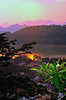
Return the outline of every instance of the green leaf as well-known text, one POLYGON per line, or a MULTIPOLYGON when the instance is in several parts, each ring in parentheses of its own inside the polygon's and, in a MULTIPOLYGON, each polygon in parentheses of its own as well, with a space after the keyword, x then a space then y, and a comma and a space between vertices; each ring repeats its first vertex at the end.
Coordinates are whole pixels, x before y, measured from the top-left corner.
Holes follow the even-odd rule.
POLYGON ((65 67, 64 66, 66 63, 65 61, 64 63, 63 63, 59 66, 62 66, 60 67, 64 69, 65 67))
POLYGON ((49 64, 49 67, 53 70, 55 70, 53 64, 49 64))
POLYGON ((40 66, 43 71, 46 67, 44 63, 41 65, 40 66))
POLYGON ((65 70, 61 70, 61 71, 58 72, 61 73, 66 72, 65 70))
POLYGON ((48 78, 43 82, 46 82, 50 80, 52 78, 50 77, 48 78))
POLYGON ((56 73, 52 71, 50 73, 48 72, 45 78, 52 76, 54 76, 52 75, 56 73))
POLYGON ((54 78, 54 83, 56 88, 59 88, 60 81, 58 76, 56 75, 54 78))
POLYGON ((52 72, 52 69, 48 68, 45 68, 46 71, 48 71, 52 72))
POLYGON ((59 88, 59 92, 60 92, 64 89, 65 85, 64 83, 62 84, 60 84, 59 88))
POLYGON ((65 70, 62 74, 61 72, 61 76, 65 79, 66 79, 66 72, 65 70))
POLYGON ((54 82, 54 77, 52 77, 51 80, 51 84, 55 83, 54 82))
POLYGON ((55 61, 54 64, 54 69, 57 70, 57 65, 56 67, 57 63, 55 61))
POLYGON ((30 70, 41 71, 43 70, 35 68, 30 68, 30 70))
POLYGON ((59 64, 60 59, 60 57, 56 63, 59 64))
POLYGON ((43 73, 41 72, 37 73, 34 75, 38 75, 43 73))
POLYGON ((51 75, 56 74, 56 72, 55 71, 51 71, 50 74, 51 75))
POLYGON ((62 79, 60 75, 58 75, 61 82, 64 83, 64 81, 62 79))
POLYGON ((46 76, 48 74, 45 72, 41 74, 43 75, 41 76, 46 76))
POLYGON ((51 74, 49 74, 45 76, 45 79, 51 76, 49 75, 51 74))
POLYGON ((43 62, 42 67, 42 68, 46 68, 45 64, 43 62))
POLYGON ((49 65, 49 63, 47 63, 46 66, 47 68, 49 65))

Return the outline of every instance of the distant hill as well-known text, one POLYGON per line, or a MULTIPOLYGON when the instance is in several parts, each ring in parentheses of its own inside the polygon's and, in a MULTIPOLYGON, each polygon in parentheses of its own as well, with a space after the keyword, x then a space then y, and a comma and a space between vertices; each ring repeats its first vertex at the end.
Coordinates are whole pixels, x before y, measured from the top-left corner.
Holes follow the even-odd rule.
POLYGON ((6 28, 6 30, 12 33, 13 33, 17 31, 26 27, 28 26, 25 24, 22 26, 18 24, 14 24, 16 25, 12 25, 6 28))
POLYGON ((0 27, 0 33, 3 33, 5 30, 5 28, 1 26, 0 27))
POLYGON ((19 24, 21 25, 25 24, 33 26, 38 25, 50 25, 57 24, 51 20, 37 20, 35 21, 26 21, 19 24))
POLYGON ((34 41, 38 42, 36 43, 39 44, 47 44, 62 45, 66 45, 66 25, 61 26, 59 25, 44 25, 40 26, 35 26, 27 27, 18 31, 14 32, 15 33, 11 35, 7 34, 7 36, 11 39, 17 39, 17 43, 16 41, 17 46, 21 46, 22 44, 34 41))
POLYGON ((66 22, 64 22, 60 25, 66 25, 66 22))
MULTIPOLYGON (((13 33, 17 31, 26 27, 32 26, 43 25, 58 25, 60 24, 53 22, 55 21, 49 20, 37 20, 33 21, 25 21, 18 24, 10 25, 12 24, 6 23, 0 24, 0 33, 6 32, 10 32, 13 33)), ((66 22, 64 22, 59 25, 66 25, 66 22)))
POLYGON ((7 32, 13 33, 17 31, 26 27, 27 27, 29 26, 25 24, 21 26, 22 25, 16 24, 14 25, 12 25, 6 28, 0 26, 0 33, 7 32))

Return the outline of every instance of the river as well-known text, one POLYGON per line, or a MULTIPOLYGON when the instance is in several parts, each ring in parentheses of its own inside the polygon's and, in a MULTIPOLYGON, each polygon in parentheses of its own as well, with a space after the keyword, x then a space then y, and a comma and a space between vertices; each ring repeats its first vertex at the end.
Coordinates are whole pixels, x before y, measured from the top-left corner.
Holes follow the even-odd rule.
POLYGON ((35 46, 34 44, 32 51, 31 49, 32 53, 36 53, 40 55, 42 57, 47 57, 51 58, 56 57, 56 58, 61 57, 62 58, 66 58, 66 45, 50 45, 46 44, 48 45, 44 44, 36 44, 35 46))

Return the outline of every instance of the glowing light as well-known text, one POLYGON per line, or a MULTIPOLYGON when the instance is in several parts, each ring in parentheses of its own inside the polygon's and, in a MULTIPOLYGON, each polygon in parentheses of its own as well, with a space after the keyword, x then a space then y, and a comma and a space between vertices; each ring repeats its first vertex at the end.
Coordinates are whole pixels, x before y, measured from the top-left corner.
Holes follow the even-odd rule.
POLYGON ((29 58, 33 60, 33 55, 28 56, 31 57, 29 58))
POLYGON ((34 60, 34 54, 27 54, 27 56, 29 59, 34 60))
POLYGON ((28 59, 35 60, 36 62, 39 58, 39 55, 37 54, 26 54, 28 59))

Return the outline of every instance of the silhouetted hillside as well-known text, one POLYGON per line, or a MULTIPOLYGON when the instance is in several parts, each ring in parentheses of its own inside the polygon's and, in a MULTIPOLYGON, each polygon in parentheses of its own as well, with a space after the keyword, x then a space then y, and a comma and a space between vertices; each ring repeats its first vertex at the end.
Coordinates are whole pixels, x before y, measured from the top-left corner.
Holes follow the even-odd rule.
POLYGON ((29 42, 36 41, 38 45, 39 44, 47 44, 62 45, 66 45, 66 25, 61 26, 59 25, 49 25, 51 26, 47 25, 43 25, 41 26, 35 26, 27 27, 18 31, 13 34, 11 34, 13 35, 9 37, 12 39, 17 39, 17 45, 19 45, 29 42))

